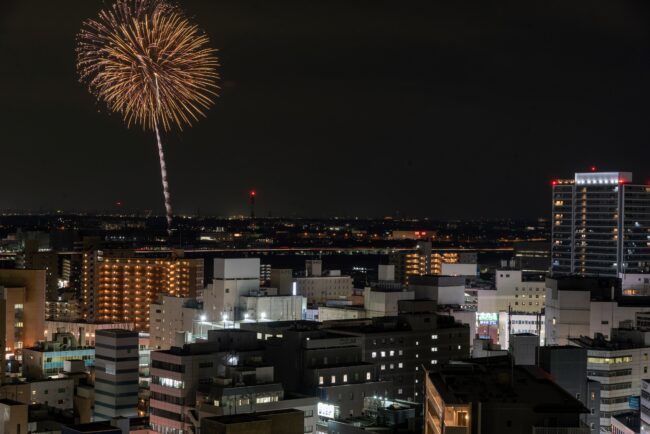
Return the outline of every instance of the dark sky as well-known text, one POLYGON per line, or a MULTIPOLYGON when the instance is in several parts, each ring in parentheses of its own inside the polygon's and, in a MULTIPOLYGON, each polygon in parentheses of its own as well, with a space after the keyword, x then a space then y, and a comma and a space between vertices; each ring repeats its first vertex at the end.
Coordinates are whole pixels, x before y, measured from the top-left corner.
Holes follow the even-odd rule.
MULTIPOLYGON (((258 214, 314 216, 345 215, 373 216, 396 215, 441 218, 520 217, 547 216, 550 204, 550 178, 571 175, 594 164, 603 169, 634 171, 638 182, 648 179, 650 92, 650 16, 647 1, 603 0, 432 1, 400 0, 199 0, 180 2, 187 12, 208 32, 221 57, 222 95, 206 118, 190 130, 165 135, 173 203, 177 211, 226 215, 247 211, 247 190, 258 189, 258 214)), ((74 62, 74 37, 84 18, 97 15, 101 0, 1 0, 0 9, 0 208, 110 210, 117 199, 127 208, 163 211, 158 160, 153 134, 126 128, 117 115, 109 115, 77 81, 74 62)))

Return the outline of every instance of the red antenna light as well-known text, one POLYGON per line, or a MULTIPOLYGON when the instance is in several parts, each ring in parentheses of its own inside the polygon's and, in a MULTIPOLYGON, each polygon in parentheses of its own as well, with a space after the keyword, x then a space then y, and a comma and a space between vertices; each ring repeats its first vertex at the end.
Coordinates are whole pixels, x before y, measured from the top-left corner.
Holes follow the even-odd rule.
POLYGON ((554 180, 550 183, 554 186, 556 186, 558 183, 558 181, 554 180))
POLYGON ((620 184, 624 184, 625 182, 625 180, 621 178, 621 179, 618 180, 619 185, 620 184))
POLYGON ((597 168, 594 164, 592 167, 591 165, 591 170, 592 172, 596 172, 597 170, 597 168))
POLYGON ((256 191, 255 190, 251 190, 250 192, 250 196, 253 197, 257 196, 256 195, 256 191))

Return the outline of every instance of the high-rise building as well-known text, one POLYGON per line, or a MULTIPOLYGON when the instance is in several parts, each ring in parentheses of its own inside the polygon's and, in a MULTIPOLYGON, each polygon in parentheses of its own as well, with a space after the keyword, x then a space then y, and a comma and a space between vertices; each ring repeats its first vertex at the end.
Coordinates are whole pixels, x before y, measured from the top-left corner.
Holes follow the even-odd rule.
POLYGON ((158 294, 165 293, 172 296, 185 297, 194 297, 203 286, 203 259, 189 259, 176 256, 163 258, 136 257, 134 253, 126 251, 109 251, 96 250, 84 252, 83 273, 82 300, 85 319, 99 321, 134 322, 136 331, 149 331, 149 322, 150 306, 158 294))
POLYGON ((632 184, 632 174, 628 172, 590 172, 586 173, 576 173, 573 179, 553 180, 552 207, 552 239, 551 254, 553 275, 613 276, 629 273, 650 273, 650 247, 647 240, 650 235, 650 185, 632 184))
POLYGON ((0 304, 0 320, 6 325, 5 334, 1 339, 6 341, 1 349, 16 354, 19 359, 23 348, 36 345, 38 341, 44 340, 44 335, 46 279, 46 272, 42 270, 24 270, 0 269, 0 288, 5 287, 0 296, 3 300, 0 304))
POLYGON ((95 375, 95 407, 94 416, 95 420, 109 420, 116 417, 132 417, 137 416, 139 376, 138 332, 120 329, 111 329, 107 330, 98 330, 96 334, 95 375))

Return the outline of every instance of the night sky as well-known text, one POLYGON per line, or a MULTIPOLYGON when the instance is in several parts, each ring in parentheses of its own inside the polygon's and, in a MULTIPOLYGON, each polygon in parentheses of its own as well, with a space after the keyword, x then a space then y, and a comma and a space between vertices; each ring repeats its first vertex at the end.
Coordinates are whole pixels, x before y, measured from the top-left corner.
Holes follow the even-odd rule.
MULTIPOLYGON (((650 8, 646 1, 602 0, 449 1, 311 0, 204 0, 180 2, 186 11, 211 37, 212 45, 220 50, 222 91, 216 105, 194 129, 164 135, 173 202, 177 212, 226 215, 247 212, 247 190, 258 190, 258 215, 317 216, 408 216, 446 218, 548 217, 550 206, 550 179, 597 166, 602 169, 634 171, 636 180, 644 183, 649 179, 650 51, 650 8)), ((119 199, 126 209, 164 211, 154 135, 125 127, 118 115, 109 115, 78 82, 74 62, 75 35, 85 17, 94 17, 103 4, 101 0, 0 0, 0 209, 111 210, 119 199)))

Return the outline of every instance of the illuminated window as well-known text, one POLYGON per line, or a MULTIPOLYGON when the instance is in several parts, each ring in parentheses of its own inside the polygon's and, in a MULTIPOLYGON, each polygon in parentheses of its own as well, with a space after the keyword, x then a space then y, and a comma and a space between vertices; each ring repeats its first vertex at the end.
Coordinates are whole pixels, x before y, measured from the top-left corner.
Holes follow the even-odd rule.
POLYGON ((371 380, 371 374, 372 373, 368 372, 366 374, 366 380, 371 380))
POLYGON ((372 352, 372 358, 376 358, 377 357, 377 353, 376 352, 372 352))
POLYGON ((348 377, 347 374, 344 374, 343 377, 343 382, 347 382, 348 381, 348 377))
POLYGON ((323 376, 319 376, 319 385, 322 385, 324 383, 324 379, 323 376))
POLYGON ((331 383, 334 384, 336 383, 336 377, 337 376, 333 375, 331 377, 331 383))

